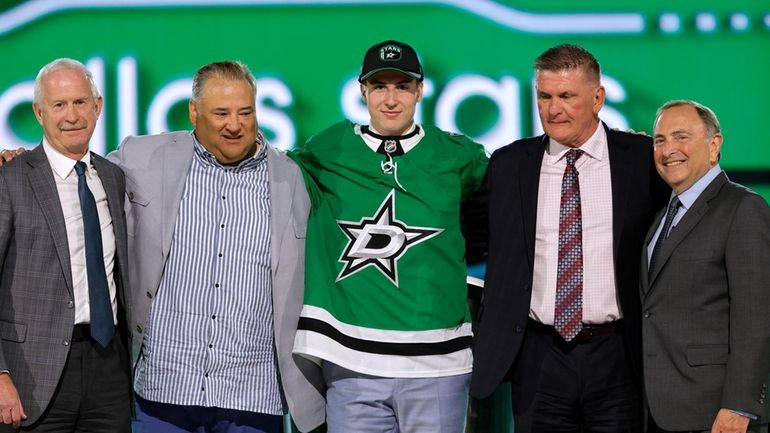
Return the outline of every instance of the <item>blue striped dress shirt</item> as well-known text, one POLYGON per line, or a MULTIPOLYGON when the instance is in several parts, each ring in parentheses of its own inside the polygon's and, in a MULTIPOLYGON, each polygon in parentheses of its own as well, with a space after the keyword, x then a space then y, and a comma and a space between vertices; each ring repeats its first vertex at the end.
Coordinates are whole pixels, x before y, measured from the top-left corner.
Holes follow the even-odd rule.
MULTIPOLYGON (((270 210, 268 177, 265 145, 261 146, 256 155, 235 166, 222 166, 196 139, 194 155, 175 226, 172 246, 155 300, 148 319, 148 325, 135 379, 135 391, 146 400, 172 404, 223 408, 277 415, 284 413, 273 338, 272 289, 270 259, 270 210)), ((260 143, 267 143, 260 133, 260 143)))

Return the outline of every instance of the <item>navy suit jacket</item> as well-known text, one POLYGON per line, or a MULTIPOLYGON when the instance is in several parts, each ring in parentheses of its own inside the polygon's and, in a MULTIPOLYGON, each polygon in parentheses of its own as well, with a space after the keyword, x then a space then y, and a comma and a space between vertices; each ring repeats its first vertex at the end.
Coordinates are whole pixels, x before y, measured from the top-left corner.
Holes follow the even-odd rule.
MULTIPOLYGON (((478 316, 479 327, 474 344, 474 363, 470 394, 479 399, 490 395, 503 380, 516 358, 524 336, 529 314, 533 275, 537 206, 540 171, 548 137, 544 135, 516 141, 496 151, 491 157, 484 192, 488 200, 488 261, 483 298, 478 316)), ((650 137, 611 130, 604 125, 607 134, 612 186, 613 216, 613 255, 619 302, 624 316, 622 331, 629 359, 637 384, 641 385, 641 344, 640 301, 638 296, 640 251, 646 232, 656 212, 665 202, 671 192, 656 172, 652 157, 652 141, 650 137)), ((586 258, 587 263, 597 258, 586 258)))

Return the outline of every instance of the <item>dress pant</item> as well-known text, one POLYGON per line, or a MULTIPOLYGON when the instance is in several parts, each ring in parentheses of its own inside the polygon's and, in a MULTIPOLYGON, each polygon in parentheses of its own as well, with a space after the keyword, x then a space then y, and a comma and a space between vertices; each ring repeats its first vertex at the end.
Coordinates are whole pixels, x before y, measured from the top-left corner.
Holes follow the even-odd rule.
POLYGON ((512 384, 512 405, 514 420, 514 432, 519 433, 599 432, 603 433, 642 432, 640 398, 632 377, 625 351, 622 335, 617 331, 594 336, 567 343, 550 327, 530 321, 517 358, 508 374, 512 384))
POLYGON ((215 407, 190 406, 162 403, 144 399, 136 394, 136 420, 134 424, 134 433, 282 433, 282 416, 215 407))
POLYGON ((86 336, 88 327, 77 325, 72 341, 69 356, 60 381, 49 405, 36 423, 21 430, 38 433, 131 433, 131 388, 127 353, 118 332, 106 349, 86 336))
POLYGON ((468 391, 471 373, 440 377, 416 378, 392 378, 367 375, 355 372, 329 362, 323 362, 323 372, 327 385, 327 433, 461 433, 465 431, 465 421, 468 405, 468 391))

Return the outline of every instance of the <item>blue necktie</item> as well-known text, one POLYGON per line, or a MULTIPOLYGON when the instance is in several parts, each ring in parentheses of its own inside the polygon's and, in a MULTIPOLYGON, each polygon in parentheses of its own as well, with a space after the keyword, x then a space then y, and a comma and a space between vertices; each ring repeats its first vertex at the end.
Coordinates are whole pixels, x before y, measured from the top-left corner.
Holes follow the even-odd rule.
POLYGON ((652 276, 657 256, 659 255, 664 241, 668 236, 674 218, 677 213, 681 203, 677 197, 675 196, 671 201, 667 210, 663 227, 653 248, 649 264, 648 275, 652 276))
POLYGON ((94 197, 87 185, 87 181, 85 176, 86 166, 84 162, 78 161, 75 165, 75 170, 78 176, 78 191, 83 220, 87 275, 89 290, 90 324, 91 337, 104 348, 111 342, 115 332, 112 308, 104 263, 100 222, 94 197))

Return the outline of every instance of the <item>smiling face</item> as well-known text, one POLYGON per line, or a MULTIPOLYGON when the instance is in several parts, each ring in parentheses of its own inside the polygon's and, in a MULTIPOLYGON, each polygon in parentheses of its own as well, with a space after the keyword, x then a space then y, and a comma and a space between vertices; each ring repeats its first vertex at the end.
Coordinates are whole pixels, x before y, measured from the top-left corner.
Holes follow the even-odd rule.
POLYGON ((417 103, 422 99, 423 89, 423 83, 398 71, 387 70, 376 74, 369 78, 360 87, 362 95, 367 105, 371 120, 371 125, 379 134, 389 136, 401 136, 413 123, 417 103))
POLYGON ((217 77, 211 77, 204 83, 198 103, 190 101, 189 106, 190 121, 195 127, 196 136, 199 141, 223 165, 235 164, 254 155, 259 145, 256 141, 257 131, 257 121, 255 105, 255 96, 249 83, 243 80, 229 80, 217 77))
POLYGON ((45 75, 41 80, 40 103, 33 103, 33 110, 38 121, 43 128, 46 139, 52 147, 62 154, 72 159, 78 160, 82 158, 88 150, 89 141, 92 135, 102 108, 102 97, 95 98, 89 81, 82 71, 75 69, 59 69, 45 75))
POLYGON ((707 132, 706 127, 693 106, 682 105, 671 107, 663 111, 655 122, 654 131, 654 156, 656 168, 660 175, 672 188, 676 194, 680 194, 688 189, 704 175, 709 169, 717 164, 722 142, 722 136, 718 132, 712 135, 707 132))
POLYGON ((585 143, 597 129, 599 121, 598 114, 604 103, 605 90, 598 82, 598 77, 591 77, 582 66, 558 71, 542 70, 536 71, 536 88, 538 112, 544 131, 549 137, 566 146, 576 148, 585 143))

